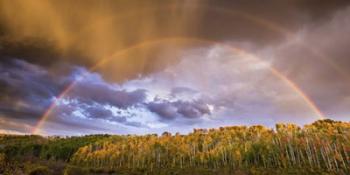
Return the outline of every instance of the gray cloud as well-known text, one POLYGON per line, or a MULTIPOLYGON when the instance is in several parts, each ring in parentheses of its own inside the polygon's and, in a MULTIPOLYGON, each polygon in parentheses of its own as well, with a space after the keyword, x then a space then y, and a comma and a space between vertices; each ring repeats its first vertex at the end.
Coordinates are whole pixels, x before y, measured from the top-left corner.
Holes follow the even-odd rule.
POLYGON ((272 58, 273 64, 299 86, 315 103, 327 117, 345 119, 344 111, 348 111, 342 103, 346 103, 347 99, 350 95, 350 74, 349 69, 350 61, 349 57, 350 53, 348 46, 350 38, 347 34, 350 30, 350 7, 345 8, 331 15, 325 20, 317 24, 306 24, 292 37, 287 40, 276 45, 267 46, 263 52, 265 53, 264 57, 272 58), (343 106, 341 110, 339 106, 343 106))
MULTIPOLYGON (((77 17, 71 17, 64 7, 72 5, 68 1, 61 4, 49 1, 43 4, 28 2, 28 9, 23 7, 23 14, 10 10, 21 5, 20 1, 4 3, 8 7, 0 12, 0 37, 0 128, 17 132, 27 132, 39 119, 56 98, 57 104, 47 122, 46 130, 53 133, 64 132, 54 128, 63 128, 72 132, 76 130, 95 133, 99 131, 129 133, 136 132, 140 133, 169 130, 184 130, 193 127, 214 127, 233 124, 261 124, 272 125, 277 122, 294 122, 302 124, 315 120, 315 112, 305 100, 306 95, 327 116, 334 119, 349 120, 350 88, 350 56, 349 44, 350 18, 349 1, 301 0, 283 2, 276 0, 266 2, 267 6, 261 6, 260 0, 246 1, 237 0, 194 3, 176 3, 173 17, 163 18, 167 3, 155 5, 142 2, 136 9, 133 1, 122 3, 133 10, 126 21, 119 21, 114 18, 119 5, 117 1, 111 1, 97 11, 85 10, 98 5, 98 1, 87 4, 76 12, 77 17), (237 53, 220 44, 205 44, 194 42, 170 44, 166 42, 158 45, 137 48, 100 67, 93 73, 84 66, 91 65, 105 56, 143 41, 173 36, 203 38, 217 41, 246 50, 258 56, 260 61, 250 59, 237 53), (87 13, 91 12, 92 19, 105 19, 112 16, 111 21, 102 21, 94 29, 84 24, 92 22, 83 18, 87 13), (74 80, 78 80, 72 90, 62 98, 57 100, 57 96, 74 80), (275 68, 298 88, 293 87, 270 71, 271 65, 275 68), (49 12, 46 18, 35 18, 39 13, 28 15, 32 8, 49 12), (52 19, 59 19, 52 28, 36 24, 51 24, 52 19), (84 40, 76 36, 77 31, 81 31, 84 40), (25 129, 20 129, 16 122, 25 124, 25 129), (142 16, 145 21, 132 20, 142 16), (145 15, 137 8, 143 6, 145 15)), ((72 6, 81 6, 80 1, 72 6)))
MULTIPOLYGON (((136 43, 142 42, 145 38, 152 39, 173 36, 189 36, 220 41, 234 40, 252 42, 260 46, 282 40, 287 36, 270 26, 284 28, 293 32, 297 31, 299 27, 307 23, 318 23, 327 20, 334 12, 342 9, 349 5, 349 0, 290 0, 286 1, 274 0, 264 1, 265 6, 261 6, 261 1, 257 0, 244 1, 240 0, 193 1, 189 3, 184 1, 169 1, 155 0, 140 2, 136 0, 124 1, 91 1, 87 3, 82 1, 73 2, 67 1, 58 2, 54 1, 40 1, 30 2, 15 0, 1 2, 0 15, 0 56, 2 60, 17 57, 24 59, 32 63, 46 65, 52 65, 63 60, 77 64, 89 65, 93 64, 101 58, 112 54, 117 50, 122 49, 136 43), (143 21, 138 21, 141 16, 143 21)), ((117 66, 121 69, 128 67, 133 71, 120 72, 124 77, 119 75, 109 76, 119 80, 133 78, 141 73, 147 74, 157 71, 157 66, 150 64, 145 65, 145 69, 139 70, 137 64, 129 64, 131 60, 120 59, 117 66)), ((144 56, 137 60, 152 61, 144 56)), ((151 55, 155 50, 151 50, 145 55, 151 55)))
POLYGON ((143 90, 137 90, 129 92, 128 92, 124 90, 114 90, 109 87, 108 84, 94 84, 94 82, 84 82, 80 83, 80 82, 75 85, 75 86, 73 90, 69 93, 68 97, 70 98, 74 98, 78 100, 82 103, 90 104, 91 103, 98 103, 104 105, 108 105, 115 106, 121 108, 127 108, 134 105, 138 104, 144 101, 145 97, 145 91, 143 90))
POLYGON ((155 113, 162 119, 169 120, 174 119, 178 117, 182 117, 186 118, 193 119, 201 117, 206 114, 210 115, 210 111, 208 107, 204 102, 198 101, 190 101, 192 102, 186 101, 178 101, 172 102, 161 100, 162 101, 157 101, 146 104, 149 109, 149 110, 155 113))
POLYGON ((148 106, 149 110, 155 113, 159 116, 164 119, 173 119, 177 117, 178 115, 177 110, 178 109, 174 106, 169 102, 166 102, 162 103, 149 103, 148 106))
MULTIPOLYGON (((131 126, 142 126, 142 124, 137 122, 127 120, 128 114, 123 114, 119 115, 111 112, 111 110, 103 107, 108 106, 112 106, 122 109, 126 109, 133 106, 142 104, 145 98, 145 90, 141 90, 127 91, 123 89, 117 90, 117 87, 104 81, 99 74, 90 72, 83 68, 75 67, 71 67, 68 73, 62 73, 60 68, 56 68, 51 70, 14 58, 11 62, 0 64, 0 79, 2 95, 1 93, 0 112, 1 118, 5 118, 10 121, 20 120, 31 125, 35 124, 62 91, 76 79, 86 76, 80 80, 76 82, 73 89, 61 99, 57 99, 59 104, 53 110, 48 122, 56 122, 68 126, 85 128, 89 125, 83 124, 69 123, 68 120, 75 116, 78 111, 83 116, 79 116, 88 119, 101 119, 106 121, 115 122, 131 126), (62 101, 70 101, 69 103, 65 103, 62 101)), ((92 124, 89 128, 97 128, 92 124)))
POLYGON ((2 94, 0 96, 1 102, 0 102, 2 110, 0 112, 9 116, 13 117, 30 118, 34 117, 35 118, 39 117, 50 104, 53 100, 50 98, 57 96, 69 82, 71 80, 58 76, 57 76, 38 66, 16 59, 8 63, 0 64, 0 81, 2 94))
POLYGON ((181 95, 183 94, 188 95, 192 95, 198 93, 196 90, 186 87, 175 87, 171 89, 171 93, 169 93, 173 96, 181 95))

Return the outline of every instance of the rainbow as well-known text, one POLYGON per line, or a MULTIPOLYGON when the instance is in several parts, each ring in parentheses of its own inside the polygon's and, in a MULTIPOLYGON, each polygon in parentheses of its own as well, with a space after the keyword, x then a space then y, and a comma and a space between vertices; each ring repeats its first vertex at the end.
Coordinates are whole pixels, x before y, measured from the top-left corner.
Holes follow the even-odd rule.
MULTIPOLYGON (((245 57, 242 58, 247 57, 256 61, 265 63, 264 61, 253 54, 227 44, 209 40, 188 37, 184 38, 178 37, 172 38, 165 38, 138 43, 131 46, 115 52, 112 56, 108 57, 102 59, 89 69, 91 71, 95 71, 99 67, 110 61, 115 58, 117 58, 134 50, 134 49, 138 49, 149 46, 157 46, 157 45, 169 42, 196 42, 206 44, 211 44, 220 45, 228 48, 234 54, 238 54, 245 57)), ((284 75, 274 67, 270 66, 269 69, 273 75, 282 81, 296 93, 301 97, 308 106, 316 115, 318 119, 324 119, 325 117, 321 111, 312 100, 312 99, 305 94, 294 82, 284 75)), ((77 81, 74 81, 65 88, 57 97, 42 116, 32 131, 32 134, 42 134, 41 129, 47 120, 57 104, 58 100, 59 100, 65 97, 75 85, 77 81)), ((87 75, 82 75, 83 78, 87 75)))

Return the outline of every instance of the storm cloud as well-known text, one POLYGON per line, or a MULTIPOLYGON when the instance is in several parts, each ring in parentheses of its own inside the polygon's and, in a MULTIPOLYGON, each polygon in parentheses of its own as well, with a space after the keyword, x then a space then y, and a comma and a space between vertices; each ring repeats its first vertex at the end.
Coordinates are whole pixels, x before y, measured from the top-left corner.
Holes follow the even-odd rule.
POLYGON ((241 0, 195 1, 162 1, 158 0, 144 1, 102 1, 24 1, 0 1, 0 131, 11 133, 29 133, 46 112, 49 116, 42 129, 49 134, 81 134, 107 132, 108 133, 139 134, 168 131, 175 132, 187 132, 199 127, 206 128, 237 124, 261 124, 271 126, 279 122, 293 122, 301 125, 319 119, 318 112, 327 118, 349 121, 350 89, 350 50, 348 49, 350 41, 350 2, 346 0, 298 0, 282 1, 276 0, 266 1, 263 6, 259 0, 245 1, 241 0))
MULTIPOLYGON (((49 121, 64 124, 73 118, 79 118, 82 120, 100 120, 112 124, 118 123, 127 126, 149 128, 146 122, 132 120, 137 115, 134 111, 138 108, 144 110, 154 113, 154 122, 161 121, 165 119, 186 118, 197 118, 201 117, 205 114, 210 114, 208 107, 203 102, 197 101, 180 101, 172 102, 161 101, 156 98, 151 101, 146 100, 148 90, 140 88, 132 90, 122 84, 111 83, 104 80, 100 74, 95 72, 90 72, 86 68, 73 66, 62 72, 56 71, 63 69, 57 68, 50 70, 41 66, 35 65, 19 59, 13 59, 10 63, 2 64, 0 68, 1 74, 1 81, 4 94, 2 95, 1 110, 2 117, 8 120, 16 120, 31 122, 37 120, 46 112, 53 103, 56 105, 50 115, 49 121), (74 86, 59 99, 57 97, 70 86, 74 86), (173 107, 176 111, 170 111, 173 107)), ((195 93, 195 91, 182 87, 169 90, 169 96, 175 96, 180 95, 185 92, 190 93, 195 93)), ((90 127, 94 127, 93 123, 90 127)), ((85 127, 85 124, 80 127, 85 127)))
POLYGON ((179 101, 171 102, 165 101, 161 101, 159 102, 152 102, 148 104, 147 105, 150 110, 151 111, 155 113, 159 116, 164 119, 172 119, 178 117, 193 118, 197 118, 202 116, 206 114, 210 114, 210 110, 206 104, 198 101, 188 102, 179 101))
POLYGON ((40 67, 18 59, 15 59, 10 62, 0 64, 0 80, 2 92, 1 99, 1 106, 2 110, 0 112, 1 113, 14 117, 32 117, 36 118, 49 106, 51 102, 51 98, 57 96, 63 89, 71 80, 66 78, 61 77, 50 72, 40 67))

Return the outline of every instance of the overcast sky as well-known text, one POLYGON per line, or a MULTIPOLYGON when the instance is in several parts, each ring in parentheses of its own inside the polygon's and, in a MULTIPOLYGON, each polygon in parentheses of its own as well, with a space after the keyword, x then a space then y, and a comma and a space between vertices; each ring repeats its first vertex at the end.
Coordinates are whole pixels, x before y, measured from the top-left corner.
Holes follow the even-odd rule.
POLYGON ((287 1, 271 0, 263 3, 259 0, 245 1, 163 1, 159 0, 135 1, 25 1, 0 1, 0 131, 8 133, 32 133, 38 125, 37 131, 41 134, 75 135, 101 133, 132 134, 161 133, 165 131, 186 133, 196 128, 209 128, 233 125, 252 125, 259 124, 271 127, 280 122, 287 122, 302 125, 324 118, 346 121, 350 121, 350 2, 338 0, 293 0, 287 1), (45 121, 37 125, 44 116, 45 121))

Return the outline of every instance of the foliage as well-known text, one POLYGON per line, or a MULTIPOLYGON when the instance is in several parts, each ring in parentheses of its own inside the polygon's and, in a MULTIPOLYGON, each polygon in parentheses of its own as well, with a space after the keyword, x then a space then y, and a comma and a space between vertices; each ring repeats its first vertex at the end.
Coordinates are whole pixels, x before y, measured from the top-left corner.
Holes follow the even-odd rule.
POLYGON ((31 157, 38 157, 40 153, 42 145, 46 142, 46 139, 40 136, 31 135, 29 136, 21 136, 5 135, 1 135, 0 138, 0 153, 4 153, 5 154, 7 159, 11 159, 15 160, 22 159, 27 159, 31 157))
POLYGON ((225 127, 207 130, 203 129, 195 129, 193 133, 186 135, 177 134, 172 136, 168 132, 159 137, 155 135, 137 136, 128 136, 117 141, 112 138, 110 138, 105 141, 88 145, 80 148, 73 157, 71 163, 81 166, 109 169, 117 169, 121 168, 134 169, 145 168, 151 172, 156 169, 163 168, 171 169, 172 168, 193 168, 216 169, 226 168, 231 169, 241 169, 260 168, 271 169, 275 168, 280 169, 287 169, 304 168, 312 170, 324 170, 337 172, 344 171, 349 172, 350 164, 350 124, 343 122, 337 122, 330 120, 322 120, 301 128, 292 124, 276 124, 276 131, 262 126, 255 126, 247 127, 243 126, 225 127))
POLYGON ((92 136, 76 137, 70 137, 66 138, 54 137, 49 138, 47 144, 43 145, 42 150, 40 156, 41 158, 49 160, 49 159, 58 160, 69 161, 70 157, 81 147, 90 144, 104 139, 109 137, 109 135, 90 135, 92 136))
POLYGON ((109 137, 109 135, 91 135, 80 137, 67 137, 63 138, 55 136, 51 137, 44 137, 33 135, 18 136, 8 135, 2 135, 0 138, 0 153, 4 153, 7 158, 17 160, 21 159, 28 160, 36 159, 51 160, 55 160, 68 161, 71 156, 81 147, 104 139, 109 137))
POLYGON ((29 172, 27 166, 34 173, 52 173, 69 175, 70 174, 204 174, 315 174, 350 174, 350 123, 327 120, 319 120, 302 128, 292 124, 277 124, 275 130, 261 126, 241 126, 223 127, 216 129, 196 129, 187 135, 165 133, 160 136, 153 134, 140 136, 132 135, 119 136, 99 135, 93 135, 78 137, 65 137, 17 136, 4 135, 0 136, 0 173, 7 174, 24 174, 20 172, 29 172))

